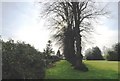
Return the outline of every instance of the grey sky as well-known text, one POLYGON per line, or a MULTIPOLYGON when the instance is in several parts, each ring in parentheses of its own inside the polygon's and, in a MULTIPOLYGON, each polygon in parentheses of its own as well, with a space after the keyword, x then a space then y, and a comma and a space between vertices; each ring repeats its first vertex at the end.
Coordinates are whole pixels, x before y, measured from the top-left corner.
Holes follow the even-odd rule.
MULTIPOLYGON (((120 3, 119 1, 118 8, 118 22, 120 22, 120 3)), ((118 39, 119 37, 118 41, 120 42, 120 32, 118 32, 118 39)), ((120 31, 120 23, 118 23, 118 31, 120 31)))
MULTIPOLYGON (((46 44, 49 38, 49 36, 50 32, 46 29, 45 25, 45 21, 40 18, 39 15, 40 15, 39 13, 41 9, 41 7, 37 5, 36 5, 32 2, 2 2, 2 37, 5 39, 12 38, 16 40, 20 40, 25 41, 33 45, 38 49, 41 51, 42 51, 46 44)), ((117 2, 113 2, 109 3, 108 9, 112 12, 108 20, 108 18, 100 19, 100 24, 96 25, 96 30, 99 35, 96 35, 94 36, 95 42, 92 46, 98 46, 102 49, 103 46, 109 47, 113 44, 117 42, 118 36, 117 37, 118 29, 118 11, 117 2)), ((87 45, 85 45, 89 47, 91 46, 87 45)), ((59 48, 54 48, 57 49, 59 48)))

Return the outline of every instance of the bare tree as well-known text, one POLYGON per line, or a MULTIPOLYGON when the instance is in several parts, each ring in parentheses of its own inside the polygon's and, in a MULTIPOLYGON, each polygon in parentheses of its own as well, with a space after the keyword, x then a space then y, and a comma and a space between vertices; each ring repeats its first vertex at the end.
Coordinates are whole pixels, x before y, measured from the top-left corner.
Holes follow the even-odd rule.
POLYGON ((80 2, 66 2, 68 1, 60 2, 56 2, 50 3, 46 10, 47 16, 50 15, 52 16, 49 18, 53 20, 51 20, 52 22, 50 23, 53 23, 51 27, 55 31, 54 38, 57 38, 57 41, 61 44, 63 45, 63 49, 64 55, 69 62, 73 65, 75 69, 78 69, 83 71, 87 71, 88 69, 84 64, 82 61, 83 57, 81 53, 82 48, 81 44, 82 38, 83 37, 81 36, 86 37, 85 35, 88 33, 92 32, 93 29, 92 24, 91 22, 95 20, 98 16, 102 16, 108 13, 104 11, 105 9, 105 7, 101 8, 97 8, 96 4, 94 1, 90 0, 83 0, 80 2))

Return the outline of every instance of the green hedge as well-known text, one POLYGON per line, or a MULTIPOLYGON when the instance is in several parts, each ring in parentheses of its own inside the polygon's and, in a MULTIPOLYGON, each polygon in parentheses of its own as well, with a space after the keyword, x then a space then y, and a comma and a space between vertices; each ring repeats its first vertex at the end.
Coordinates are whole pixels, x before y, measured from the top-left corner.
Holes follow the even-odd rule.
POLYGON ((4 42, 2 40, 2 78, 5 79, 43 79, 45 76, 45 67, 44 63, 42 59, 42 54, 35 49, 35 48, 28 44, 23 43, 25 42, 20 42, 14 43, 14 41, 12 40, 8 40, 10 41, 4 42))

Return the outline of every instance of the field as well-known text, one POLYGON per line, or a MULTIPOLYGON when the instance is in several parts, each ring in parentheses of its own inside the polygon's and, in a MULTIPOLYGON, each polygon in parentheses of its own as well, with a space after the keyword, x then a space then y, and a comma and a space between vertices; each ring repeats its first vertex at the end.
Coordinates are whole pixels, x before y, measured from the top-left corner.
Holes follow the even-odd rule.
POLYGON ((84 62, 87 66, 89 69, 89 71, 87 72, 83 72, 76 70, 74 70, 68 62, 64 60, 62 60, 60 61, 55 63, 54 67, 47 69, 46 74, 46 79, 118 79, 118 62, 116 61, 84 61, 84 62))

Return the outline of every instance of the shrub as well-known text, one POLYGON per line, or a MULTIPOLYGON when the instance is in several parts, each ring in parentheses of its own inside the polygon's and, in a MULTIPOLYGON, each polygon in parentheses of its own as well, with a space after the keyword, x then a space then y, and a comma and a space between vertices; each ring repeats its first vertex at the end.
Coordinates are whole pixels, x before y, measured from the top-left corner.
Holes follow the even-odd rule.
POLYGON ((108 61, 114 61, 118 60, 118 57, 116 52, 114 51, 108 51, 108 55, 107 53, 106 58, 108 61))
POLYGON ((44 66, 45 66, 43 61, 41 57, 41 53, 36 50, 35 48, 28 44, 23 43, 25 42, 19 43, 21 42, 14 43, 14 41, 12 40, 10 40, 6 42, 2 42, 2 69, 3 67, 2 74, 2 78, 5 79, 40 79, 44 78, 45 74, 45 70, 44 66))
POLYGON ((62 59, 58 57, 59 56, 53 55, 50 57, 50 59, 52 62, 53 63, 58 61, 62 59))
POLYGON ((101 51, 97 46, 95 47, 91 48, 93 49, 88 49, 85 53, 85 58, 88 60, 103 60, 103 57, 101 53, 101 51))
POLYGON ((113 61, 120 61, 120 57, 119 53, 120 49, 120 43, 116 43, 118 44, 113 45, 112 49, 108 51, 107 50, 106 60, 113 61))
POLYGON ((93 59, 92 50, 93 49, 87 49, 85 52, 85 59, 88 60, 92 60, 93 59))

